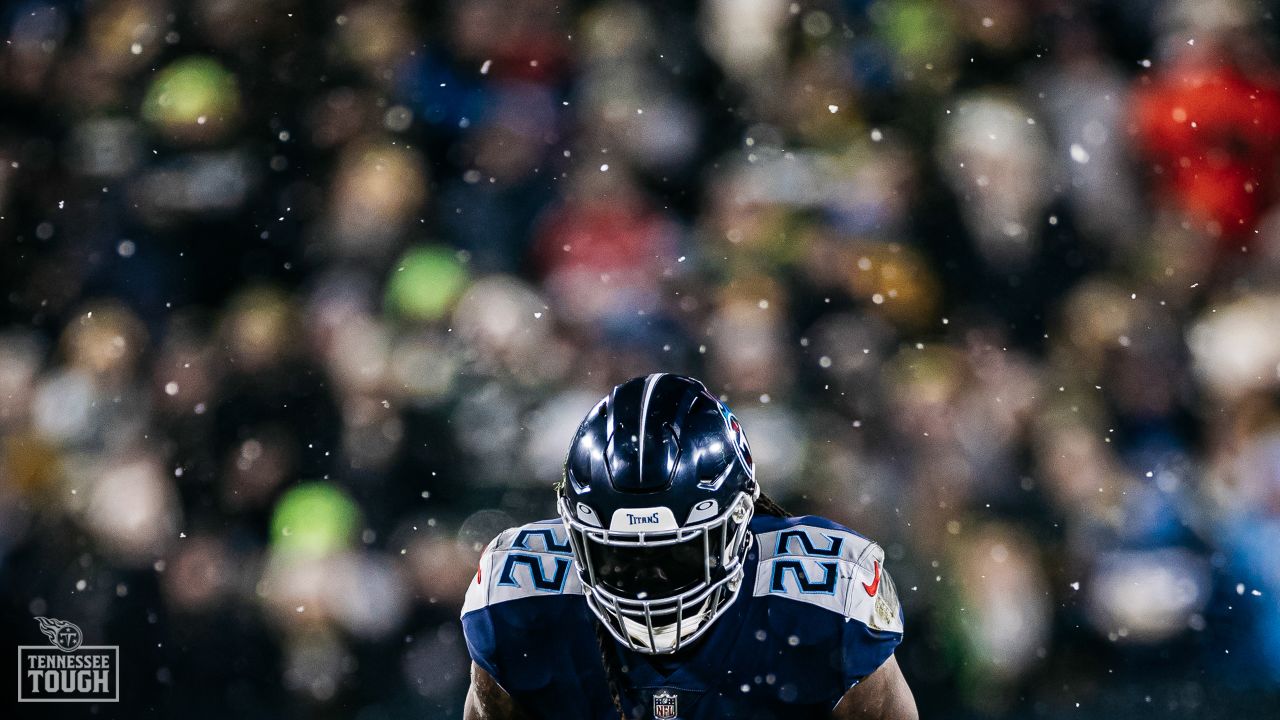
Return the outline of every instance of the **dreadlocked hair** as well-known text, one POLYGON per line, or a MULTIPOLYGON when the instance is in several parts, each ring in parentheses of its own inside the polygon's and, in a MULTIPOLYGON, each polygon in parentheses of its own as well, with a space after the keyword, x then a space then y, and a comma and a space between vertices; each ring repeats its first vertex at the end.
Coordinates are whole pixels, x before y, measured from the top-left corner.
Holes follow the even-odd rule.
POLYGON ((614 661, 614 655, 610 652, 611 640, 599 619, 593 617, 596 637, 600 652, 609 691, 615 708, 619 715, 620 720, 627 720, 626 714, 623 708, 621 694, 621 673, 614 661))
POLYGON ((786 510, 766 494, 761 493, 754 503, 754 513, 758 515, 765 515, 783 518, 792 517, 792 514, 786 510))

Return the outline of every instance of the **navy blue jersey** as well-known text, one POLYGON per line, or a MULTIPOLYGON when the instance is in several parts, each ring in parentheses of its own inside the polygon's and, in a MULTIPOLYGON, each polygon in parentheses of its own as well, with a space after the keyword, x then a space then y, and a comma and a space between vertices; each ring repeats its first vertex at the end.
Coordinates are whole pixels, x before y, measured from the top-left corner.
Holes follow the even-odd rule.
MULTIPOLYGON (((883 550, 873 542, 829 520, 812 516, 784 518, 757 515, 749 525, 754 536, 741 591, 729 609, 695 645, 674 655, 642 655, 603 635, 621 679, 622 702, 629 718, 826 718, 846 691, 875 670, 890 656, 902 637, 902 613, 895 589, 883 566, 883 550)), ((558 518, 505 531, 487 547, 463 607, 462 622, 470 655, 531 717, 605 720, 619 717, 609 692, 593 615, 587 607, 564 526, 558 518)))

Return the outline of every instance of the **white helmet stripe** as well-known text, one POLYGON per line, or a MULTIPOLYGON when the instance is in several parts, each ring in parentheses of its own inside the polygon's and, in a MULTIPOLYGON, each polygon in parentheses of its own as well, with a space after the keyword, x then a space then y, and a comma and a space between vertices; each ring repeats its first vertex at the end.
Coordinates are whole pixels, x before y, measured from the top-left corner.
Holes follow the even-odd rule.
POLYGON ((646 422, 648 411, 648 406, 654 389, 657 383, 666 373, 654 373, 646 377, 640 411, 640 417, 638 453, 639 459, 638 476, 643 483, 644 473, 644 444, 646 433, 646 422))

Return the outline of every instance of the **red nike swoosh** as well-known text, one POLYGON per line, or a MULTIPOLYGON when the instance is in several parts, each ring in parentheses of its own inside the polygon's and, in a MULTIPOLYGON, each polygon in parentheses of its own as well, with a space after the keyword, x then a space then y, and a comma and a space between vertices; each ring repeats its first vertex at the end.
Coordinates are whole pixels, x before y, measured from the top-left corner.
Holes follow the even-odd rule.
POLYGON ((869 596, 875 596, 879 586, 881 577, 880 572, 880 566, 877 561, 873 561, 874 569, 874 575, 873 582, 870 584, 863 583, 864 590, 866 591, 869 596))

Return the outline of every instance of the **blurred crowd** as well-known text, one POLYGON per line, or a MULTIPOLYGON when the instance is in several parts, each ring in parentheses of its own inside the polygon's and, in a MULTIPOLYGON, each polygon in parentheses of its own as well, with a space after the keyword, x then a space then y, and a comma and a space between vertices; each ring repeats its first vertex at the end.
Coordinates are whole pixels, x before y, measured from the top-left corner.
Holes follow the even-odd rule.
POLYGON ((1280 706, 1280 54, 1274 2, 1247 0, 680 0, 675 2, 534 0, 15 0, 0 10, 0 651, 41 641, 33 614, 75 621, 91 644, 121 644, 124 705, 99 707, 99 717, 459 718, 470 666, 456 617, 481 549, 501 528, 554 515, 552 492, 575 424, 614 383, 658 369, 698 375, 736 410, 751 439, 765 490, 792 511, 824 514, 882 542, 905 606, 907 635, 899 656, 926 718, 1259 717, 1280 706))

